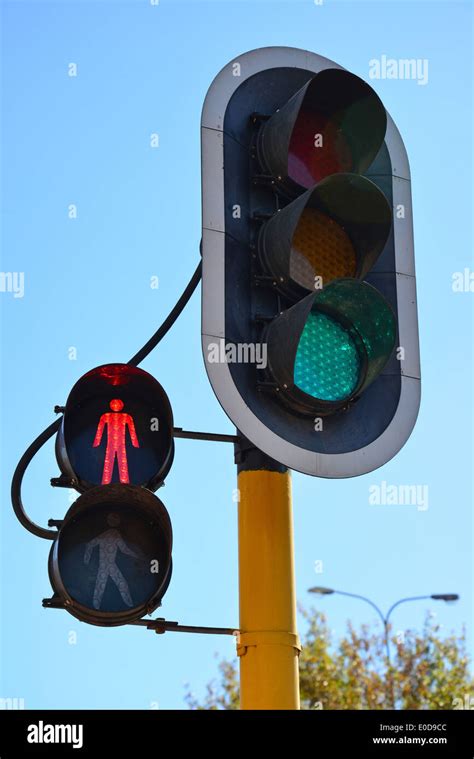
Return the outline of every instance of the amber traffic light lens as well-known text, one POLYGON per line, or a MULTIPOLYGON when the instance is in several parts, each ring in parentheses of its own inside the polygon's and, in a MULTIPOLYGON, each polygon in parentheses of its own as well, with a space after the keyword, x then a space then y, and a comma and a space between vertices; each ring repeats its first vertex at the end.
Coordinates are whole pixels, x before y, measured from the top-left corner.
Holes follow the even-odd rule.
POLYGON ((356 276, 357 261, 354 247, 349 237, 342 227, 334 220, 317 209, 306 208, 302 213, 293 237, 289 263, 290 277, 299 285, 309 290, 319 289, 335 279, 356 276))

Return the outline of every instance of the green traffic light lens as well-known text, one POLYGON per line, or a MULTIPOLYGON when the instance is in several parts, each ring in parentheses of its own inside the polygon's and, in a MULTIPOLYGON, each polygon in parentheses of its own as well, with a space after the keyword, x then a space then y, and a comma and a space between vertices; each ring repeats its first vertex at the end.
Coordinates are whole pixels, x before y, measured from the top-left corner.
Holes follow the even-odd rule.
POLYGON ((296 386, 307 394, 324 401, 338 401, 350 397, 357 386, 360 374, 361 362, 358 350, 349 332, 337 321, 318 311, 312 311, 309 315, 298 344, 294 368, 294 381, 296 386))

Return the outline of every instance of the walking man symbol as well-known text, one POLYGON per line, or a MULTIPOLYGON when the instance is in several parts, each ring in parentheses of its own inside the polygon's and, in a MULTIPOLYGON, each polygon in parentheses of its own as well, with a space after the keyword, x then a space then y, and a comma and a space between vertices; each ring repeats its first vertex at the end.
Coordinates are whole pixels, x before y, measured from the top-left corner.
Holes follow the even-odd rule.
POLYGON ((88 565, 95 546, 99 546, 99 565, 93 597, 93 607, 98 610, 101 604, 109 576, 115 584, 126 606, 133 607, 134 603, 131 597, 128 584, 116 563, 116 557, 118 549, 126 555, 138 558, 142 558, 126 545, 117 527, 120 523, 120 516, 115 513, 108 513, 107 522, 111 528, 89 542, 86 546, 84 557, 84 563, 88 565))
POLYGON ((138 448, 139 444, 132 415, 125 413, 121 413, 124 405, 122 400, 115 398, 110 401, 111 412, 107 412, 101 415, 92 447, 99 447, 105 427, 107 426, 107 443, 101 484, 109 484, 112 480, 115 458, 117 458, 120 483, 129 483, 129 476, 126 446, 126 432, 128 428, 133 447, 138 448))

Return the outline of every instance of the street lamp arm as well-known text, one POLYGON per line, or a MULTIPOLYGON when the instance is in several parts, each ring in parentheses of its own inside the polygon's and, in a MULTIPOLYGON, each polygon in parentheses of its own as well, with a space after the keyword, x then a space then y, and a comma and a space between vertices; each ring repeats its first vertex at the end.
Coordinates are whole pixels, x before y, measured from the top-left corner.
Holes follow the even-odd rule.
POLYGON ((426 600, 430 600, 431 596, 424 595, 426 596, 407 597, 399 600, 393 604, 389 609, 385 618, 385 622, 388 626, 389 619, 391 615, 395 608, 401 604, 406 602, 426 600))
POLYGON ((346 592, 344 591, 334 590, 334 593, 362 600, 369 604, 376 612, 380 618, 385 628, 386 625, 386 620, 382 612, 378 606, 372 601, 368 598, 364 596, 357 594, 346 592))

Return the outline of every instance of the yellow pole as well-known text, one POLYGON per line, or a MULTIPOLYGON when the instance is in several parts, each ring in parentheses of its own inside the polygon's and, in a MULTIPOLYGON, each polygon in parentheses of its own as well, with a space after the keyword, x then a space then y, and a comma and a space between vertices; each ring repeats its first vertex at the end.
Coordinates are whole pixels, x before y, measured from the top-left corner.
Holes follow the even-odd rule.
POLYGON ((240 689, 241 709, 300 709, 299 690, 298 659, 300 648, 296 625, 293 528, 290 473, 279 466, 279 471, 264 469, 252 469, 238 472, 239 496, 239 559, 240 633, 237 643, 237 652, 240 658, 240 689))

